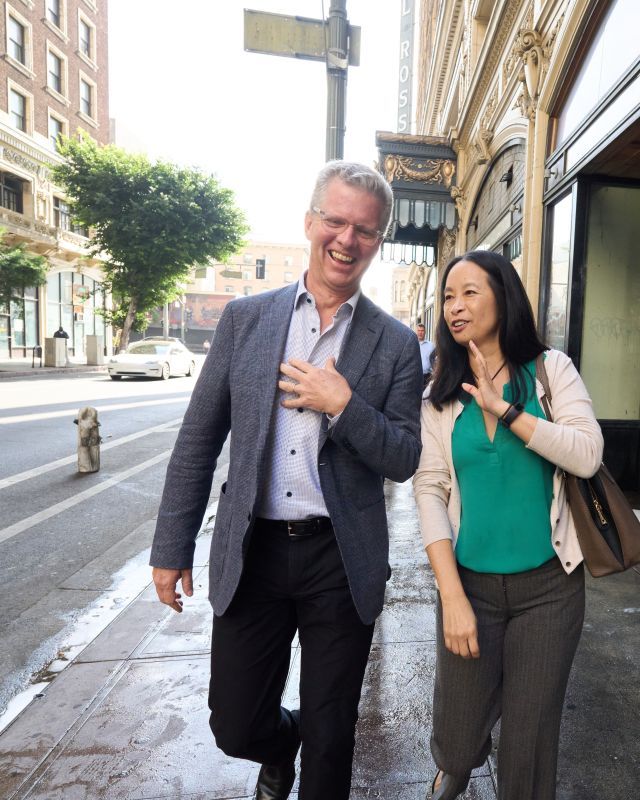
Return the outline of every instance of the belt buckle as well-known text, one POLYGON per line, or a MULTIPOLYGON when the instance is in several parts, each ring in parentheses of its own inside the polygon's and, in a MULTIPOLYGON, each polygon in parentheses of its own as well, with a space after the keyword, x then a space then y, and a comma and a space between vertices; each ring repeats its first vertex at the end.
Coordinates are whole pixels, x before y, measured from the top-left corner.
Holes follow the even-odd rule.
POLYGON ((287 530, 288 536, 290 540, 300 540, 298 539, 308 538, 314 534, 312 530, 307 531, 296 532, 295 527, 297 525, 304 525, 304 522, 299 523, 295 521, 287 520, 287 530))

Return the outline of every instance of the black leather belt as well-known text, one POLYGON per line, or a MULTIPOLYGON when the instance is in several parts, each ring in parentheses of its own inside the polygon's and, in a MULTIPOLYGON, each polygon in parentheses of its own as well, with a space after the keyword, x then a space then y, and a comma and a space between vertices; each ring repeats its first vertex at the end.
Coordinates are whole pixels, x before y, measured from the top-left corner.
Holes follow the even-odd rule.
POLYGON ((317 517, 303 520, 275 520, 260 518, 256 519, 256 524, 286 533, 292 539, 296 539, 307 538, 315 534, 333 531, 331 520, 327 517, 317 517))

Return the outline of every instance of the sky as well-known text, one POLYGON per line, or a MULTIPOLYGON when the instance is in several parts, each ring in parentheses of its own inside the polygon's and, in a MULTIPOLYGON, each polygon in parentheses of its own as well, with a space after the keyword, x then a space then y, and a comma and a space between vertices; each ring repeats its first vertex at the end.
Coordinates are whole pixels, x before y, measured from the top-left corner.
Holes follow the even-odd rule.
MULTIPOLYGON (((323 63, 244 52, 243 38, 244 8, 320 19, 329 12, 329 0, 141 0, 109 0, 110 117, 115 118, 118 144, 185 166, 193 166, 216 176, 222 185, 234 190, 237 204, 245 211, 253 240, 286 243, 304 243, 303 219, 316 175, 325 160, 326 96, 326 72, 323 63)), ((360 66, 348 68, 345 158, 373 165, 377 157, 375 130, 396 130, 400 0, 346 0, 349 22, 362 28, 360 66)), ((378 287, 381 301, 390 286, 391 265, 373 265, 369 282, 378 287)))

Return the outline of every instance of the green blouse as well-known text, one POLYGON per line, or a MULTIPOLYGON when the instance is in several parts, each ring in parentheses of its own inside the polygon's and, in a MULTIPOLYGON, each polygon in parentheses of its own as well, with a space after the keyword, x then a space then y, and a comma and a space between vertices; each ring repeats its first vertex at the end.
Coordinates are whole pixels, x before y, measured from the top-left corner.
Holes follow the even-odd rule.
MULTIPOLYGON (((530 449, 511 431, 498 424, 493 442, 488 439, 481 410, 474 400, 467 399, 462 412, 457 418, 452 435, 452 456, 461 495, 461 524, 455 551, 457 561, 463 566, 478 572, 505 574, 521 572, 538 567, 555 556, 551 541, 550 509, 553 492, 554 465, 530 449)), ((545 417, 532 382, 530 395, 524 405, 525 411, 537 417, 545 417)), ((503 396, 509 403, 513 400, 512 388, 509 382, 504 388, 503 396)), ((535 361, 524 366, 533 379, 535 375, 535 361)))

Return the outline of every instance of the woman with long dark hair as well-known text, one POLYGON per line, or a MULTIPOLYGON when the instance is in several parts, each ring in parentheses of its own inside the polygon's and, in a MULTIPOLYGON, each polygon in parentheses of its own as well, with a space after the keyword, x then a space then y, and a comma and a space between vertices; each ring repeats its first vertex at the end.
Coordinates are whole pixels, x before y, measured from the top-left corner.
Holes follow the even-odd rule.
POLYGON ((498 769, 498 800, 554 800, 560 720, 569 673, 581 631, 584 613, 583 560, 564 491, 563 470, 589 478, 601 464, 603 440, 587 391, 571 360, 562 352, 547 349, 538 336, 529 300, 516 271, 507 259, 490 251, 473 251, 452 260, 442 274, 434 376, 422 412, 423 449, 414 484, 423 540, 438 583, 437 618, 437 655, 431 747, 438 770, 429 796, 435 800, 453 800, 465 791, 472 769, 481 766, 491 750, 491 730, 501 717, 498 769), (540 401, 544 391, 536 376, 537 359, 542 357, 552 391, 554 421, 546 420, 540 401))

